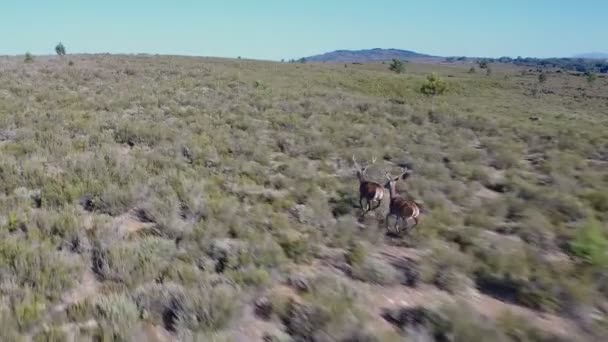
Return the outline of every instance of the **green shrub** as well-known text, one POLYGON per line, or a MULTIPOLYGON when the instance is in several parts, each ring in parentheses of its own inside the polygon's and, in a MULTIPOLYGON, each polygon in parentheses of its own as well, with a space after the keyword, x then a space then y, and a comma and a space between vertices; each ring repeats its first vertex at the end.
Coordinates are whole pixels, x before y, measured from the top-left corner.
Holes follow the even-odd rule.
POLYGON ((514 315, 509 311, 507 311, 498 317, 497 321, 497 325, 505 334, 510 340, 517 341, 530 341, 547 342, 552 341, 556 342, 560 340, 543 332, 533 326, 524 318, 514 315))
POLYGON ((279 237, 279 243, 283 250, 286 256, 294 261, 299 263, 304 262, 308 260, 312 257, 312 248, 309 244, 308 239, 304 235, 285 232, 279 237))
POLYGON ((403 62, 399 60, 395 59, 394 58, 389 66, 389 70, 390 70, 398 74, 405 72, 405 67, 403 62))
POLYGON ((426 82, 422 85, 420 89, 421 93, 430 96, 435 96, 443 94, 447 89, 447 85, 444 80, 443 80, 436 74, 432 74, 427 76, 426 82))
POLYGON ((601 213, 605 213, 608 212, 608 193, 604 191, 591 191, 584 195, 584 198, 588 201, 592 208, 601 213))
POLYGON ((44 185, 41 192, 42 207, 47 208, 54 209, 61 208, 72 203, 74 199, 74 195, 72 191, 68 185, 61 180, 49 179, 44 185))
POLYGON ((50 328, 46 328, 38 334, 34 336, 33 341, 36 342, 62 342, 67 340, 67 333, 63 330, 61 326, 51 326, 50 328))
POLYGON ((134 332, 136 325, 139 320, 139 313, 136 305, 128 296, 121 294, 111 294, 97 297, 94 302, 95 314, 103 330, 109 331, 115 336, 123 340, 129 340, 134 332))
POLYGON ((573 254, 581 258, 586 263, 595 266, 604 267, 608 266, 608 239, 603 232, 600 223, 593 218, 589 218, 583 227, 578 230, 573 240, 570 244, 570 249, 573 254))
POLYGON ((178 329, 187 328, 193 331, 216 331, 225 327, 231 319, 233 315, 239 307, 239 299, 237 290, 229 286, 221 285, 212 287, 208 285, 202 284, 197 288, 190 290, 186 299, 185 306, 185 310, 178 312, 177 317, 177 323, 178 329))
POLYGON ((7 275, 11 275, 19 286, 29 286, 38 294, 54 299, 58 298, 68 289, 73 285, 75 280, 74 275, 82 272, 83 266, 78 259, 71 259, 66 255, 57 251, 47 242, 42 242, 37 245, 14 238, 0 239, 0 265, 6 265, 5 271, 7 275))
POLYGON ((398 273, 396 269, 385 261, 381 259, 373 257, 367 257, 364 261, 354 264, 351 269, 351 276, 355 279, 371 283, 382 285, 394 285, 400 282, 398 273))
POLYGON ((160 284, 147 284, 135 290, 134 297, 138 307, 143 316, 159 324, 164 324, 165 328, 174 331, 186 330, 191 331, 215 331, 224 327, 229 321, 239 305, 238 290, 232 287, 221 285, 213 286, 204 282, 195 287, 188 289, 174 283, 160 284))
POLYGON ((261 287, 268 286, 271 282, 271 278, 269 273, 264 269, 259 268, 255 267, 247 267, 242 269, 241 269, 230 272, 229 271, 227 275, 233 279, 238 284, 246 286, 261 287))
POLYGON ((362 242, 352 241, 347 251, 346 257, 346 261, 352 266, 357 266, 362 264, 366 260, 367 256, 367 251, 365 246, 362 242))
POLYGON ((92 301, 88 300, 82 300, 78 302, 74 303, 70 305, 66 308, 66 315, 69 321, 74 322, 83 322, 91 318, 94 312, 94 307, 91 302, 92 301))
POLYGON ((175 246, 173 241, 157 237, 147 236, 138 243, 128 242, 121 242, 107 247, 97 246, 93 251, 94 271, 105 280, 119 281, 130 287, 149 281, 156 279, 168 268, 172 266, 172 259, 175 254, 175 246))
POLYGON ((42 318, 45 308, 44 302, 28 291, 17 302, 13 303, 14 316, 18 325, 20 330, 25 332, 32 327, 42 318))
POLYGON ((439 245, 434 247, 431 254, 426 257, 421 264, 421 276, 424 281, 440 286, 445 289, 451 291, 461 290, 464 286, 469 285, 470 281, 464 275, 470 274, 473 270, 475 265, 473 260, 470 255, 462 253, 451 246, 443 246, 439 245))

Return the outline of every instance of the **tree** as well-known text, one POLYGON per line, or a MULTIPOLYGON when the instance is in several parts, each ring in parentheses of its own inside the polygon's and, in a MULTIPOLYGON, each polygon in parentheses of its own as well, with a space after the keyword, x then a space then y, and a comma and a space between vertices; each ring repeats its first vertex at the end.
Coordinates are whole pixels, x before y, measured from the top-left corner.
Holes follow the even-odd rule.
POLYGON ((478 62, 479 68, 484 69, 488 68, 488 61, 486 60, 481 60, 479 61, 478 62))
POLYGON ((306 58, 303 57, 299 59, 299 61, 301 64, 305 64, 307 62, 306 58))
POLYGON ((431 97, 432 101, 431 112, 434 111, 434 102, 435 96, 443 94, 447 89, 447 85, 444 80, 441 79, 437 74, 433 73, 433 74, 427 76, 427 79, 423 85, 421 86, 420 91, 424 94, 431 97))
POLYGON ((585 74, 587 82, 590 84, 594 83, 597 78, 597 75, 595 73, 591 72, 586 72, 585 74))
POLYGON ((60 42, 56 45, 55 50, 58 56, 64 56, 66 54, 66 50, 64 45, 60 42))
POLYGON ((546 82, 547 80, 547 75, 543 72, 541 72, 538 77, 539 84, 540 82, 541 84, 546 82))
POLYGON ((27 52, 25 53, 24 62, 29 63, 33 62, 33 55, 29 52, 27 52))
POLYGON ((474 67, 473 66, 469 69, 468 73, 470 74, 474 74, 476 71, 474 67))
POLYGON ((405 67, 402 61, 396 59, 392 59, 392 61, 390 65, 389 66, 389 70, 394 71, 394 72, 399 74, 404 72, 405 71, 405 67))

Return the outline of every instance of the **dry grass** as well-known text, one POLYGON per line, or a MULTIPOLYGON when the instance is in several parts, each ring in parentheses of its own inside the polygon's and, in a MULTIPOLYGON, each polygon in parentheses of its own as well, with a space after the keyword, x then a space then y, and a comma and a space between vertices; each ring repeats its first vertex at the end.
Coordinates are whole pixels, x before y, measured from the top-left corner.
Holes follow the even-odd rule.
MULTIPOLYGON (((269 323, 276 338, 315 339, 399 340, 412 329, 383 324, 379 307, 367 313, 362 299, 384 287, 397 297, 420 280, 424 289, 440 292, 447 298, 465 296, 474 287, 501 303, 523 309, 526 315, 549 313, 572 329, 555 329, 566 334, 578 328, 583 339, 605 333, 608 266, 605 252, 608 217, 608 135, 608 79, 600 77, 591 85, 582 76, 548 72, 546 82, 538 85, 538 74, 503 65, 492 65, 493 74, 468 73, 469 65, 406 64, 405 74, 390 73, 386 65, 287 64, 242 60, 156 56, 71 55, 65 58, 37 57, 28 64, 21 58, 0 58, 0 335, 9 341, 25 335, 43 340, 64 334, 94 337, 136 338, 149 329, 169 338, 238 338, 240 326, 256 326, 249 312, 256 296, 288 283, 288 272, 301 269, 333 274, 312 281, 297 301, 278 306, 269 323), (425 203, 421 224, 408 235, 385 237, 386 204, 359 222, 357 185, 350 159, 354 153, 361 160, 377 156, 379 161, 367 174, 379 182, 387 169, 395 173, 404 162, 413 166, 414 174, 398 190, 425 203), (422 84, 432 71, 447 81, 447 92, 432 99, 419 92, 422 84), (82 273, 99 291, 95 294, 78 290, 82 273), (390 258, 383 251, 407 250, 406 255, 390 258), (71 293, 75 299, 62 306, 71 293)), ((510 319, 507 323, 478 325, 457 319, 450 327, 461 336, 498 336, 513 340, 546 338, 529 326, 513 335, 520 320, 510 319)), ((442 317, 456 315, 451 307, 442 317)))

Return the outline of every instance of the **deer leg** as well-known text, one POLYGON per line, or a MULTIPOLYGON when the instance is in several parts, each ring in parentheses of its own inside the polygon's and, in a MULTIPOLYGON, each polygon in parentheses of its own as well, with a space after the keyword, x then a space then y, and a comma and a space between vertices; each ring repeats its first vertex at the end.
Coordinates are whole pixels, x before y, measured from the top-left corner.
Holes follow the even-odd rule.
POLYGON ((379 201, 378 199, 376 206, 375 206, 370 210, 374 210, 380 207, 381 203, 380 199, 379 201))
POLYGON ((360 199, 360 206, 362 211, 361 216, 362 218, 366 215, 369 210, 369 200, 365 199, 365 207, 363 204, 363 199, 360 199))
POLYGON ((390 230, 389 225, 389 220, 391 215, 390 211, 386 216, 385 222, 386 226, 386 230, 388 231, 390 230))

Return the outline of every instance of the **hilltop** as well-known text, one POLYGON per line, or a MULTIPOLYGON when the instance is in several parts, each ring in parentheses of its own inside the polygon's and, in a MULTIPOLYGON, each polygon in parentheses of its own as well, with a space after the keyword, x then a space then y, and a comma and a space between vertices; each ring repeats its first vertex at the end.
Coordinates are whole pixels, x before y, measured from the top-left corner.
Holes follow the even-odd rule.
POLYGON ((359 62, 361 63, 366 62, 389 61, 393 59, 406 60, 435 57, 429 55, 407 50, 373 48, 375 49, 353 50, 338 50, 314 56, 306 57, 306 61, 317 62, 359 62))

